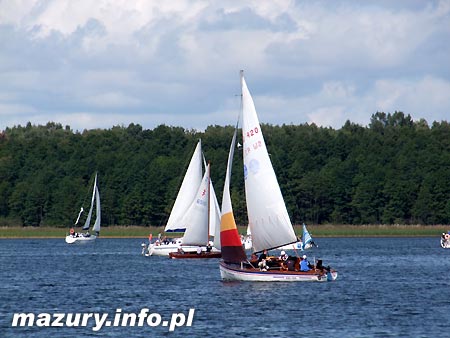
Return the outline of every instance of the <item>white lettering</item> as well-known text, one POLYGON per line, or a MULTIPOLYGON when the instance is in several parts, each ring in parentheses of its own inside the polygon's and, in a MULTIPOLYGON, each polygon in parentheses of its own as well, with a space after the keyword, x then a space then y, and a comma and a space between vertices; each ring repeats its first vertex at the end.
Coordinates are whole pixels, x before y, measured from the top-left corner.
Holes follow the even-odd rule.
POLYGON ((19 326, 23 327, 24 326, 32 326, 34 325, 35 315, 32 313, 27 313, 29 314, 23 313, 15 313, 13 317, 12 324, 13 327, 19 326))
POLYGON ((53 315, 54 319, 51 325, 52 326, 63 327, 64 325, 63 320, 65 316, 65 314, 63 313, 56 313, 54 314, 53 315))
POLYGON ((97 331, 101 329, 103 326, 106 320, 107 320, 108 314, 105 313, 101 315, 102 314, 94 313, 95 326, 91 329, 94 331, 97 331))
POLYGON ((173 313, 171 319, 169 328, 169 332, 173 332, 175 329, 175 327, 183 326, 184 324, 186 319, 184 314, 182 313, 173 313))
POLYGON ((93 313, 85 313, 87 314, 83 314, 83 317, 81 325, 82 327, 86 327, 88 322, 89 318, 93 317, 93 313))
POLYGON ((186 326, 192 326, 193 319, 195 311, 196 310, 192 308, 192 309, 189 310, 187 324, 186 322, 186 326))
POLYGON ((121 313, 123 311, 119 308, 115 310, 117 311, 116 312, 113 325, 115 326, 119 326, 121 313))
POLYGON ((151 313, 147 318, 147 324, 152 327, 159 326, 162 320, 161 316, 157 313, 151 313))
POLYGON ((76 313, 75 315, 72 313, 68 313, 67 315, 66 322, 66 326, 69 327, 78 327, 80 324, 81 315, 80 313, 76 313))
POLYGON ((47 313, 42 313, 37 316, 38 319, 36 321, 36 326, 41 327, 49 327, 51 323, 51 315, 47 313))
POLYGON ((186 326, 192 326, 195 313, 195 309, 189 309, 188 314, 180 313, 172 313, 170 320, 163 320, 162 316, 158 313, 150 313, 149 308, 142 308, 139 312, 123 313, 121 309, 116 309, 114 317, 114 321, 108 319, 109 313, 42 313, 38 314, 30 313, 14 313, 11 324, 12 327, 20 326, 55 327, 85 327, 90 324, 92 331, 98 331, 105 327, 133 326, 137 325, 141 327, 146 324, 151 327, 163 326, 164 327, 169 327, 169 332, 173 332, 177 327, 186 326), (89 323, 91 317, 94 323, 89 323))
POLYGON ((138 325, 139 327, 143 326, 144 321, 148 314, 149 310, 148 308, 142 308, 138 316, 139 320, 138 321, 138 325))

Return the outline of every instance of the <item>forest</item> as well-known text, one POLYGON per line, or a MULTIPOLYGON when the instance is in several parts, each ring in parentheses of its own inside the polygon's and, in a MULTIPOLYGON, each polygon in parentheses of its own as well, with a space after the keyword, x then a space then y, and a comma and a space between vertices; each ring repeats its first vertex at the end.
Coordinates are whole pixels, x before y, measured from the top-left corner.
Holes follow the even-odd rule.
MULTIPOLYGON (((138 124, 101 129, 74 131, 68 126, 50 122, 45 125, 14 126, 0 132, 0 226, 44 226, 69 227, 74 223, 82 204, 86 210, 90 202, 93 177, 98 172, 98 184, 102 201, 102 226, 117 225, 161 226, 166 222, 198 139, 201 139, 205 158, 211 163, 211 176, 220 205, 228 153, 234 126, 208 126, 205 131, 187 130, 180 127, 161 125, 151 130, 144 129, 138 124)), ((430 125, 423 119, 416 121, 402 112, 387 113, 376 112, 366 127, 348 121, 339 129, 319 127, 314 124, 288 125, 260 125, 293 224, 407 224, 450 224, 450 124, 445 121, 435 121, 430 125)), ((243 176, 242 152, 237 149, 234 157, 231 190, 235 218, 239 225, 247 225, 243 176)))

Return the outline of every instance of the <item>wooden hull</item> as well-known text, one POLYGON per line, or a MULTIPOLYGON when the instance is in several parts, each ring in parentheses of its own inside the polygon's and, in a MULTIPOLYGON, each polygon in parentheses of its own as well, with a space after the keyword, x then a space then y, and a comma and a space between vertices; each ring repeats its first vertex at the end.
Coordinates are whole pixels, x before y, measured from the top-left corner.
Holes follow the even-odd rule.
POLYGON ((307 272, 274 270, 262 271, 258 269, 242 267, 238 265, 232 265, 221 261, 220 264, 220 271, 222 279, 226 281, 247 281, 270 282, 278 281, 279 282, 317 282, 332 281, 337 278, 337 271, 332 270, 329 272, 317 270, 312 270, 307 272))
POLYGON ((65 238, 66 243, 71 244, 85 244, 89 243, 94 242, 97 237, 98 236, 92 235, 88 237, 80 236, 76 237, 69 235, 65 238))
POLYGON ((217 258, 221 258, 221 252, 203 252, 199 254, 190 252, 181 253, 177 252, 173 253, 170 253, 169 256, 172 259, 202 259, 217 258))

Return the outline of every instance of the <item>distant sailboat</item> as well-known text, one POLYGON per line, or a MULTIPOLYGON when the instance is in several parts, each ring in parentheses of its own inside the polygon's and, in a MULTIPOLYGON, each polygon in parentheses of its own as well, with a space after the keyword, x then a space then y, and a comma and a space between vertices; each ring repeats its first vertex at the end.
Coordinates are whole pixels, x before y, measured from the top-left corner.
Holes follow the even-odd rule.
MULTIPOLYGON (((249 92, 242 71, 241 73, 242 97, 242 123, 243 145, 244 175, 247 210, 254 252, 261 252, 289 244, 297 242, 297 238, 294 232, 267 150, 252 98, 249 92)), ((236 128, 230 148, 227 170, 225 179, 222 203, 221 234, 222 259, 220 263, 220 272, 223 280, 261 281, 317 281, 336 280, 337 272, 331 269, 327 270, 314 267, 308 271, 296 271, 296 267, 301 265, 297 260, 291 269, 281 261, 276 261, 274 265, 258 269, 258 263, 247 259, 234 219, 229 189, 230 183, 232 161, 236 139, 236 128)))
MULTIPOLYGON (((65 240, 68 244, 81 243, 86 243, 94 241, 98 237, 100 232, 101 220, 101 212, 100 197, 98 188, 97 183, 97 173, 95 176, 92 195, 90 208, 85 222, 82 229, 87 233, 77 233, 72 227, 70 230, 70 234, 66 236, 65 240), (90 224, 94 207, 94 202, 96 207, 96 218, 92 229, 95 233, 95 236, 89 233, 90 224)), ((76 227, 84 210, 82 206, 74 225, 76 227)))

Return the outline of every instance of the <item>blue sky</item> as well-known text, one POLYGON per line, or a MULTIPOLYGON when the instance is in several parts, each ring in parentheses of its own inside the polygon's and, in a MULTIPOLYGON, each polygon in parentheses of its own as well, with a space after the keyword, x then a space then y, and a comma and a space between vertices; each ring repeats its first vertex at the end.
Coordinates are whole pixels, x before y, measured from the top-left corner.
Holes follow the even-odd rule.
POLYGON ((244 68, 247 83, 252 94, 261 122, 275 124, 313 123, 338 129, 348 120, 365 126, 373 113, 401 111, 410 114, 414 120, 425 119, 430 125, 433 121, 450 120, 450 0, 430 1, 417 0, 375 1, 184 1, 104 0, 100 1, 42 0, 0 0, 0 130, 20 124, 45 124, 50 121, 68 125, 75 130, 103 128, 134 123, 150 129, 162 124, 202 130, 209 125, 234 125, 239 109, 239 70, 244 68))

